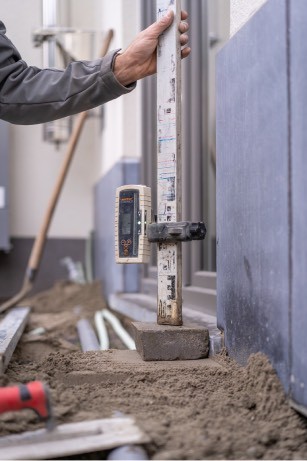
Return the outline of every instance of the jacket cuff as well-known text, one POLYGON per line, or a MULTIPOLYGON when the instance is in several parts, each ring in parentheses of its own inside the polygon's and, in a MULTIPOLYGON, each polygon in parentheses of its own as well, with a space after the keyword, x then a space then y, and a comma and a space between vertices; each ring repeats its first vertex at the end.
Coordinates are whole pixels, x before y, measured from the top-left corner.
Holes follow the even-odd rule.
POLYGON ((110 52, 102 59, 101 64, 101 77, 105 86, 110 89, 110 90, 115 97, 125 94, 129 93, 136 88, 136 81, 128 86, 125 86, 120 83, 115 76, 114 71, 113 73, 115 59, 120 50, 121 49, 117 49, 110 52))

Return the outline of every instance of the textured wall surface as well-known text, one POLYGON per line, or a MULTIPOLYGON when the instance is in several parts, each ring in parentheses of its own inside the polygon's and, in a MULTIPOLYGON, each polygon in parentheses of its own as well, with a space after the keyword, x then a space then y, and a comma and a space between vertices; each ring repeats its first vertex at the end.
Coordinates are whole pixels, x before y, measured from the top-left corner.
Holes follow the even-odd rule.
POLYGON ((267 0, 231 0, 230 19, 231 24, 230 31, 231 36, 235 34, 252 16, 267 0))
POLYGON ((218 233, 217 284, 218 324, 225 332, 225 341, 229 354, 241 363, 245 363, 251 353, 262 351, 269 357, 294 405, 307 416, 307 361, 306 357, 307 301, 307 245, 306 240, 307 218, 306 154, 307 84, 306 42, 307 4, 306 0, 269 0, 232 39, 219 54, 217 69, 217 229, 218 233))
POLYGON ((265 7, 254 16, 241 31, 232 38, 218 56, 217 99, 217 254, 218 321, 225 331, 226 344, 231 354, 241 363, 245 363, 250 353, 261 351, 273 357, 276 368, 285 385, 288 381, 288 311, 289 289, 288 247, 289 243, 288 204, 288 119, 287 74, 286 9, 285 0, 269 0, 265 7), (276 40, 271 40, 272 33, 276 40))
POLYGON ((307 184, 306 177, 307 159, 306 155, 307 137, 306 123, 307 117, 307 66, 306 62, 307 48, 306 35, 307 13, 307 2, 303 0, 291 0, 290 5, 290 28, 291 32, 289 53, 291 65, 290 71, 291 93, 290 101, 291 107, 291 123, 290 127, 291 153, 292 153, 290 166, 291 176, 291 193, 292 205, 290 211, 292 219, 291 270, 292 289, 290 302, 292 346, 290 352, 291 374, 291 395, 294 401, 305 406, 305 414, 307 415, 307 315, 307 283, 307 249, 306 240, 307 218, 307 184))

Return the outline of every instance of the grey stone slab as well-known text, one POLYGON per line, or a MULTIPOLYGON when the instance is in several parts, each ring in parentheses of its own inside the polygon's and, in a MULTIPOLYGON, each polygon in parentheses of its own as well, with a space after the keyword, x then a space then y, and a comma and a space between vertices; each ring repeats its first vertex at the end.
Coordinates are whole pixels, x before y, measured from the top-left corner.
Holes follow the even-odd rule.
POLYGON ((303 0, 297 0, 289 2, 290 10, 290 59, 291 67, 290 71, 291 93, 291 191, 292 207, 291 211, 292 219, 292 265, 291 270, 292 292, 290 309, 291 317, 291 335, 292 339, 291 356, 291 396, 301 410, 305 405, 305 415, 307 415, 307 245, 306 241, 307 231, 307 112, 307 42, 306 38, 307 16, 307 2, 303 0))
MULTIPOLYGON (((108 298, 108 303, 110 308, 134 321, 141 322, 150 322, 155 323, 157 319, 157 297, 151 296, 139 293, 119 293, 117 294, 111 294, 108 298)), ((199 326, 203 326, 209 330, 209 356, 213 356, 221 352, 224 346, 224 338, 222 333, 217 328, 216 316, 209 315, 198 311, 191 307, 184 306, 183 315, 184 324, 189 323, 197 324, 199 326)))
POLYGON ((207 328, 198 326, 190 325, 179 326, 159 325, 152 323, 133 322, 132 326, 137 350, 144 361, 162 361, 185 360, 194 360, 208 357, 209 351, 209 332, 207 328))
POLYGON ((251 353, 260 351, 268 355, 287 391, 288 387, 289 367, 288 353, 289 347, 289 212, 288 208, 289 192, 288 105, 286 4, 285 0, 269 0, 238 33, 232 38, 220 53, 217 60, 217 289, 217 310, 218 326, 225 330, 225 343, 230 355, 244 365, 251 353))

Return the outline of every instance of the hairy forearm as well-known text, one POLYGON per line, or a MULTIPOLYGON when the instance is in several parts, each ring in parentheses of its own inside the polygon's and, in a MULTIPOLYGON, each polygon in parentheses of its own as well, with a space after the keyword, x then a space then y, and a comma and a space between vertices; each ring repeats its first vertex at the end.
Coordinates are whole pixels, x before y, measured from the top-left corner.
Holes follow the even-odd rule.
POLYGON ((131 83, 135 81, 135 77, 133 75, 133 67, 132 63, 129 63, 129 59, 121 54, 119 54, 115 57, 114 68, 114 74, 119 83, 123 85, 123 86, 127 86, 131 84, 131 83))
POLYGON ((114 68, 114 74, 118 81, 124 86, 128 86, 132 84, 138 80, 152 74, 147 64, 140 66, 139 62, 133 54, 128 51, 122 54, 118 54, 115 59, 114 68))

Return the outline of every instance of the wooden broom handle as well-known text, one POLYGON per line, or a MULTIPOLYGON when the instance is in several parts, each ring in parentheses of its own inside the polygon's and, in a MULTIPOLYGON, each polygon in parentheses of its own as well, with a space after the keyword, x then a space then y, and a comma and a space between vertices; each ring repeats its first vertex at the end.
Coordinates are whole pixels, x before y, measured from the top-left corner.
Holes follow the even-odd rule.
MULTIPOLYGON (((84 123, 88 114, 88 111, 84 111, 79 114, 75 124, 67 147, 66 152, 60 171, 46 210, 42 224, 33 246, 29 260, 28 267, 28 271, 33 274, 38 269, 47 235, 54 212, 67 175, 77 144, 81 134, 84 123)), ((105 56, 108 51, 113 35, 113 30, 109 30, 106 35, 99 56, 101 57, 105 56)))

